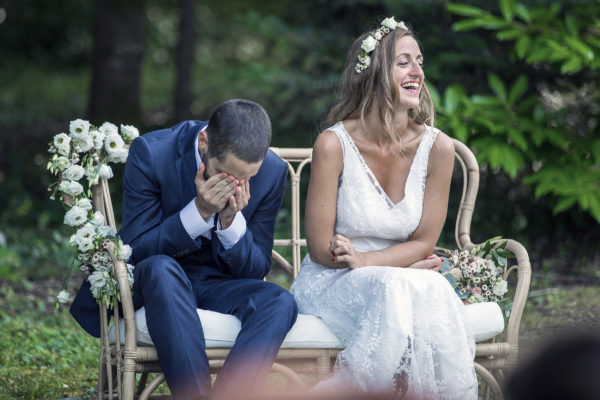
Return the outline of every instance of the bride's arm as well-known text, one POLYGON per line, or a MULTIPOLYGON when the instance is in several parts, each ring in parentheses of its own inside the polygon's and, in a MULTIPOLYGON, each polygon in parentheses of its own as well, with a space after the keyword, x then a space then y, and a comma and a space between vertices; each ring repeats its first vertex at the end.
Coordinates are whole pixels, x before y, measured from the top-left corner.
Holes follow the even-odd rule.
POLYGON ((311 173, 307 194, 305 214, 305 224, 307 244, 311 259, 320 264, 333 268, 339 268, 346 267, 345 263, 336 263, 332 261, 332 255, 329 250, 329 242, 333 235, 336 217, 336 210, 338 183, 343 167, 343 155, 340 141, 333 131, 324 131, 317 138, 313 147, 311 173))
POLYGON ((387 248, 385 252, 390 264, 394 266, 405 267, 423 259, 432 254, 444 224, 447 212, 449 193, 455 154, 454 144, 448 136, 441 132, 437 136, 429 155, 428 170, 423 203, 422 216, 418 226, 411 236, 408 241, 387 248))

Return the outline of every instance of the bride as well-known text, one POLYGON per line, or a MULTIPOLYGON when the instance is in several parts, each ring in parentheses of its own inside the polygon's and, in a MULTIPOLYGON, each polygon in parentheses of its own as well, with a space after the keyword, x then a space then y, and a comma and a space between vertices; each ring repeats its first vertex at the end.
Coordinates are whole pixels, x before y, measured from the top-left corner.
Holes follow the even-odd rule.
POLYGON ((466 329, 464 306, 444 277, 439 274, 440 261, 432 253, 444 223, 454 159, 454 147, 450 138, 433 127, 434 109, 424 78, 422 54, 411 30, 391 17, 385 19, 375 31, 363 34, 354 43, 348 53, 338 101, 329 114, 329 122, 335 124, 320 134, 314 144, 312 169, 306 204, 306 235, 309 252, 291 290, 302 313, 320 316, 345 345, 345 350, 339 354, 333 375, 317 388, 355 390, 392 393, 399 397, 477 399, 477 383, 473 363, 475 346, 466 329))

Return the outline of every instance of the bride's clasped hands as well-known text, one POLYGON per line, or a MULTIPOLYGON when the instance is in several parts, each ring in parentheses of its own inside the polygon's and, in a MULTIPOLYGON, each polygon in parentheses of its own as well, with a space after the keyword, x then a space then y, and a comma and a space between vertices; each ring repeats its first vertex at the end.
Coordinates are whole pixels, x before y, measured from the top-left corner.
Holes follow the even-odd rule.
MULTIPOLYGON (((345 268, 354 269, 372 265, 376 265, 371 258, 383 257, 387 262, 383 265, 388 265, 387 261, 387 257, 384 249, 373 252, 360 252, 355 249, 350 239, 340 234, 336 234, 329 240, 329 250, 332 256, 332 262, 337 263, 338 268, 345 268)), ((407 268, 431 270, 438 272, 443 262, 443 259, 433 254, 424 259, 410 264, 407 268)))

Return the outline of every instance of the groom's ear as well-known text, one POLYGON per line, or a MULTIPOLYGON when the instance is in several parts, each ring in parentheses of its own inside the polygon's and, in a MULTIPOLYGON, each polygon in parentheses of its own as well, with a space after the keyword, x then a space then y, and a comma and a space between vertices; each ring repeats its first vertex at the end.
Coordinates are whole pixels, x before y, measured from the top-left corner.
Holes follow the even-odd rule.
POLYGON ((198 136, 198 150, 200 154, 207 154, 208 152, 208 129, 204 129, 206 130, 201 131, 198 136))

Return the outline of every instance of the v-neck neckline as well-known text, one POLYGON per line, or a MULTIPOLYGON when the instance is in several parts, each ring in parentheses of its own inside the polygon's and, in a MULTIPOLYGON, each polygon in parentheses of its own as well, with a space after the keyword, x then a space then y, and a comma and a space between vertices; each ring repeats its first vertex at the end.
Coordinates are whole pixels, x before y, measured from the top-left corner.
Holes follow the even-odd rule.
POLYGON ((390 208, 398 207, 407 197, 407 189, 410 177, 413 173, 415 160, 416 160, 426 136, 429 130, 429 126, 425 125, 425 131, 422 136, 417 147, 415 154, 411 163, 408 175, 404 185, 403 196, 397 203, 393 202, 387 193, 380 184, 378 179, 369 166, 360 152, 353 139, 347 130, 342 120, 340 122, 342 130, 346 136, 357 155, 362 165, 365 172, 373 184, 375 189, 385 200, 390 208))

